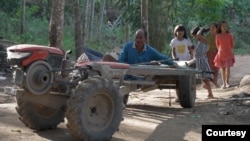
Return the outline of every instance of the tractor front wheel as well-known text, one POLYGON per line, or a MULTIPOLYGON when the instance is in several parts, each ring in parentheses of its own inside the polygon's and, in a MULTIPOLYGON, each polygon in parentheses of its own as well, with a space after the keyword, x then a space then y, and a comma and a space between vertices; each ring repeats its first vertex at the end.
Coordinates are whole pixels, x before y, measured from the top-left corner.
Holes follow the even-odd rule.
POLYGON ((73 92, 73 93, 67 104, 67 110, 66 115, 68 122, 67 126, 69 130, 74 137, 79 140, 109 140, 118 128, 122 119, 123 109, 123 99, 119 92, 118 86, 117 86, 110 80, 104 78, 98 77, 90 77, 82 82, 73 92))

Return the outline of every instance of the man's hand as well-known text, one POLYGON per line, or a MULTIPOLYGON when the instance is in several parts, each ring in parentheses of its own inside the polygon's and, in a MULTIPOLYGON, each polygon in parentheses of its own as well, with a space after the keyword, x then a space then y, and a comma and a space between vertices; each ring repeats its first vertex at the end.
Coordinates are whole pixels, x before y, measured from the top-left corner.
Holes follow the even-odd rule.
POLYGON ((150 63, 148 64, 153 65, 160 65, 162 64, 158 61, 150 61, 150 63))

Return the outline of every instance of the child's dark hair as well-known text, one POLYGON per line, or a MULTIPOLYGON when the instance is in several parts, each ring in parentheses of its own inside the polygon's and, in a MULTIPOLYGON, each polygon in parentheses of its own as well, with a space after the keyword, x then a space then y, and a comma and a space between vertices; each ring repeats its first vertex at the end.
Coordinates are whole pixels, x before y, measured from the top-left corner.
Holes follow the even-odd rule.
POLYGON ((186 30, 184 26, 185 25, 180 24, 176 26, 174 30, 174 36, 177 37, 177 36, 176 32, 179 31, 183 31, 184 33, 183 37, 187 39, 186 30))
MULTIPOLYGON (((224 20, 221 21, 221 23, 220 21, 217 29, 217 33, 221 33, 222 32, 221 29, 222 24, 226 23, 226 24, 228 23, 224 20)), ((229 33, 229 30, 225 31, 228 33, 229 33)))
POLYGON ((202 30, 201 36, 202 35, 210 30, 209 29, 209 28, 196 27, 192 29, 191 32, 192 35, 197 35, 197 34, 199 30, 202 30))
POLYGON ((214 26, 218 29, 219 24, 216 22, 214 22, 210 24, 210 26, 214 26))

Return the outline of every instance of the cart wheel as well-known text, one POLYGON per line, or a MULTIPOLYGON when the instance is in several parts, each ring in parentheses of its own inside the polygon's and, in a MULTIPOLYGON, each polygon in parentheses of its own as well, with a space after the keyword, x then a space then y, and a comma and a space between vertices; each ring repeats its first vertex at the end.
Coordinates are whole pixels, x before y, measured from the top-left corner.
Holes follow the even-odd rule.
POLYGON ((124 105, 128 105, 127 104, 129 97, 129 93, 127 94, 125 94, 123 98, 123 101, 124 105))
POLYGON ((179 97, 180 105, 184 108, 191 108, 193 107, 195 103, 196 93, 196 82, 195 75, 182 75, 180 76, 179 77, 178 83, 177 85, 177 89, 179 90, 176 90, 177 94, 179 97))

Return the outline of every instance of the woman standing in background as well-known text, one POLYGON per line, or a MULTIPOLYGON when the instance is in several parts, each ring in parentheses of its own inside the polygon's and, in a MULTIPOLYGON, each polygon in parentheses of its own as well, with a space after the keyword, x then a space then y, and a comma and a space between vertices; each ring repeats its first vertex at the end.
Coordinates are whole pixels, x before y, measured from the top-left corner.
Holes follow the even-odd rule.
POLYGON ((219 88, 218 81, 217 83, 218 79, 219 68, 214 65, 214 59, 218 51, 216 45, 215 39, 217 32, 218 24, 216 23, 212 23, 209 28, 210 33, 206 35, 207 42, 208 48, 208 50, 206 54, 208 58, 208 62, 210 67, 214 74, 213 84, 214 84, 216 88, 219 88))
POLYGON ((222 80, 223 83, 221 87, 223 89, 230 87, 229 81, 230 73, 230 67, 232 67, 234 65, 235 61, 234 53, 233 52, 234 44, 234 40, 233 35, 229 32, 228 27, 228 25, 226 21, 221 21, 218 28, 218 33, 216 36, 216 44, 218 51, 218 52, 216 55, 214 60, 215 66, 221 68, 221 72, 222 80))

